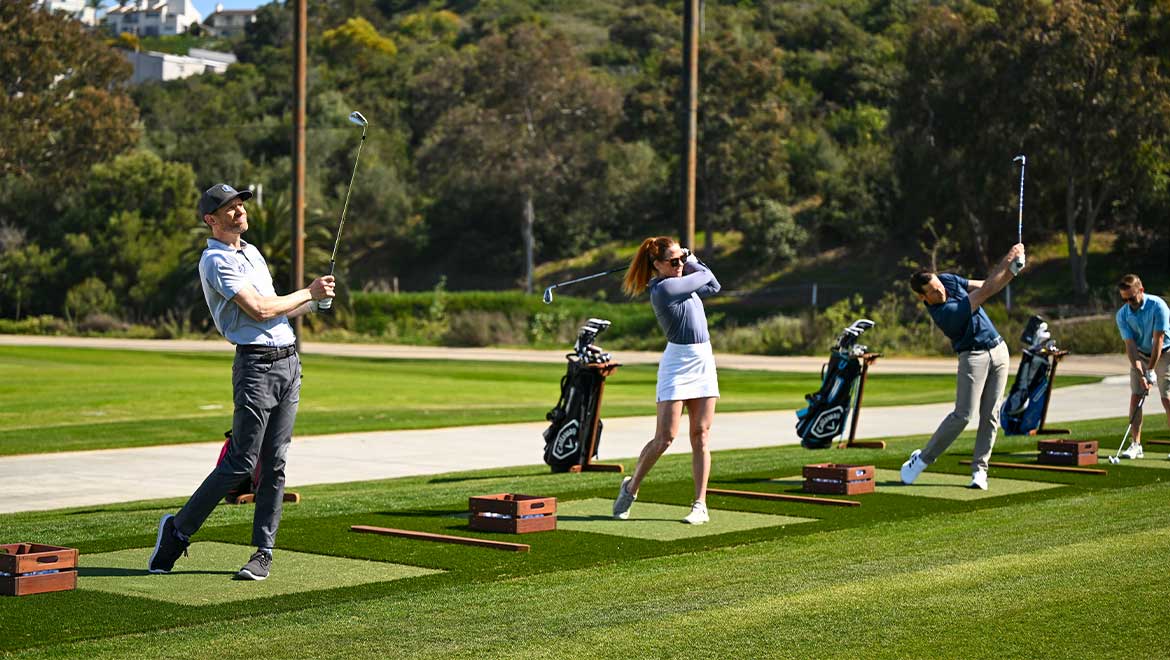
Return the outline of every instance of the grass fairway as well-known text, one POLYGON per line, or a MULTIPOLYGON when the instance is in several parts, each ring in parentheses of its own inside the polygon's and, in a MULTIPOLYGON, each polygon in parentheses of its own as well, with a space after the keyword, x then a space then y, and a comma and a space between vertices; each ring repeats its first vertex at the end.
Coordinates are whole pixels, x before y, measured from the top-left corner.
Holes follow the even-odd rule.
MULTIPOLYGON (((231 355, 34 347, 0 347, 0 455, 216 441, 231 424, 231 355)), ((556 404, 564 366, 529 363, 362 359, 309 355, 304 358, 303 394, 295 432, 299 435, 538 421, 556 404)), ((818 375, 724 370, 719 373, 722 392, 721 412, 797 408, 804 405, 803 395, 819 387, 818 375)), ((865 405, 872 406, 939 402, 953 400, 953 375, 882 375, 879 369, 866 384, 865 405)), ((606 382, 604 416, 653 415, 656 366, 625 366, 606 382)), ((1091 382, 1096 378, 1061 377, 1062 385, 1091 382)))
MULTIPOLYGON (((77 591, 0 600, 0 651, 36 657, 124 657, 255 658, 260 648, 266 657, 346 658, 813 657, 941 658, 1158 657, 1169 616, 1164 605, 1170 585, 1170 485, 1164 470, 1106 465, 1106 476, 992 469, 989 496, 971 500, 909 496, 881 486, 850 509, 711 496, 712 519, 747 520, 699 535, 614 535, 598 512, 617 489, 617 474, 549 474, 543 466, 302 488, 303 503, 286 507, 272 577, 248 598, 194 606, 88 587, 84 571, 77 591), (553 495, 573 523, 556 531, 518 537, 467 530, 467 496, 497 492, 553 495), (533 551, 518 554, 350 532, 352 523, 529 542, 533 551), (381 563, 390 575, 298 590, 311 555, 381 563), (399 565, 436 572, 409 577, 396 573, 399 565), (1043 490, 1019 489, 1017 481, 1054 486, 1043 490)), ((159 515, 182 503, 171 500, 73 510, 2 515, 0 526, 6 541, 40 541, 78 547, 83 570, 128 584, 147 577, 133 571, 135 551, 144 563, 159 515)), ((784 492, 792 487, 774 479, 796 474, 804 463, 832 459, 894 470, 923 437, 892 439, 890 449, 811 452, 791 447, 714 452, 713 487, 784 492)), ((250 507, 223 507, 215 512, 177 569, 207 570, 207 581, 222 580, 244 557, 219 553, 223 544, 245 544, 250 534, 250 507)), ((689 455, 666 455, 648 479, 631 513, 666 531, 691 498, 689 455)), ((965 475, 973 437, 966 433, 926 474, 965 475)), ((1116 438, 1124 419, 1069 424, 1077 438, 1116 438)), ((995 460, 1026 461, 1035 438, 1002 438, 995 460)), ((1167 439, 1170 433, 1150 430, 1145 439, 1167 439)))

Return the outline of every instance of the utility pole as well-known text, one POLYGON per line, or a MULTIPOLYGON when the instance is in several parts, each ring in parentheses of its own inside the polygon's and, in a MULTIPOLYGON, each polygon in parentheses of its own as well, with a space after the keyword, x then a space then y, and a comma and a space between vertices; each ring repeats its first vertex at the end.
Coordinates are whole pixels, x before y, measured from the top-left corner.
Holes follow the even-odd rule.
POLYGON ((700 0, 686 0, 684 15, 684 57, 683 68, 684 74, 683 97, 685 101, 683 107, 684 137, 682 153, 682 198, 683 218, 681 238, 685 246, 695 249, 695 216, 696 198, 695 187, 697 156, 698 61, 699 43, 700 0))
MULTIPOLYGON (((291 256, 292 260, 291 289, 295 291, 303 288, 304 276, 304 237, 305 181, 306 72, 307 62, 307 0, 295 0, 294 33, 294 117, 293 160, 291 256)), ((293 320, 298 352, 300 348, 303 318, 299 316, 293 320)))

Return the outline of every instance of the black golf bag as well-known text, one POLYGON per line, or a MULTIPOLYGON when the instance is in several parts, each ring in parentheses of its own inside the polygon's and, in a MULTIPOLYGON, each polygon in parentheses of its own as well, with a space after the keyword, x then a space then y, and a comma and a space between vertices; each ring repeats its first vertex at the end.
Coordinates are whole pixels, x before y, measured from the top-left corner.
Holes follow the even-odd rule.
POLYGON ((1033 316, 1020 337, 1023 347, 1021 360, 1014 383, 1001 408, 1000 415, 1001 427, 1006 435, 1025 435, 1037 430, 1041 425, 1045 401, 1049 395, 1050 379, 1053 364, 1051 354, 1058 350, 1045 322, 1038 316, 1033 316))
POLYGON ((587 365, 608 363, 612 356, 593 344, 593 340, 611 324, 608 320, 590 318, 580 330, 573 352, 566 355, 568 361, 567 372, 561 381, 561 390, 558 402, 545 416, 551 424, 543 433, 545 443, 544 460, 554 472, 565 472, 575 465, 581 465, 596 457, 603 424, 597 421, 597 439, 591 456, 586 456, 594 423, 597 416, 601 387, 605 379, 599 372, 587 365))
POLYGON ((822 449, 830 446, 834 438, 842 434, 853 403, 853 395, 862 369, 861 356, 867 351, 867 347, 856 343, 858 337, 875 324, 871 320, 859 319, 841 332, 832 348, 829 361, 822 369, 822 386, 817 392, 806 395, 807 407, 798 411, 796 429, 803 447, 810 449, 822 449))

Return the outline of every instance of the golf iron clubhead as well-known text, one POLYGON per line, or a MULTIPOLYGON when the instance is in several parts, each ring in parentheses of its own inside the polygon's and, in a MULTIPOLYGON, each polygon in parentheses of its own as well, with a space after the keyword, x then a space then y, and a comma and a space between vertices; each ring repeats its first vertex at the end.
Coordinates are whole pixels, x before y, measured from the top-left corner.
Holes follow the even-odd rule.
POLYGON ((360 112, 355 110, 349 116, 349 121, 360 126, 364 127, 368 127, 368 122, 364 116, 360 112))
POLYGON ((552 289, 555 287, 549 287, 544 291, 543 298, 543 302, 546 304, 551 304, 553 301, 553 296, 552 289))

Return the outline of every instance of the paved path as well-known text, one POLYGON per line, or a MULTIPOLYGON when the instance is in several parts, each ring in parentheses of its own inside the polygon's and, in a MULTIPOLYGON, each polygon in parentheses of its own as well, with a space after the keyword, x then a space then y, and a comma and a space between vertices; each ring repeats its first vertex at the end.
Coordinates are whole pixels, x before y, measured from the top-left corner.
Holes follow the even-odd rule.
MULTIPOLYGON (((526 423, 438 429, 326 435, 294 438, 287 473, 290 487, 541 463, 543 422, 526 423)), ((218 454, 221 442, 152 447, 0 457, 0 513, 60 508, 189 495, 204 478, 218 454)), ((715 450, 797 444, 794 410, 718 414, 711 443, 715 450)), ((305 353, 375 357, 542 361, 563 362, 563 352, 485 349, 439 349, 396 346, 306 343, 305 353)), ((1050 406, 1049 422, 1123 416, 1128 381, 1125 375, 1113 375, 1096 384, 1058 388, 1050 406)), ((952 407, 948 404, 864 408, 857 433, 861 438, 930 433, 952 407)), ((623 460, 628 469, 654 430, 653 416, 606 419, 600 454, 601 461, 623 460)), ((43 345, 160 350, 231 350, 224 342, 87 339, 0 336, 0 345, 43 345)), ((717 355, 720 367, 819 372, 823 359, 717 355)), ((953 359, 883 359, 873 368, 888 372, 919 373, 953 373, 956 365, 953 359)), ((1103 375, 1125 371, 1121 357, 1072 357, 1060 365, 1061 372, 1103 375)), ((626 363, 658 361, 659 353, 620 352, 619 358, 626 363)), ((685 436, 675 443, 671 453, 690 451, 685 436)))

